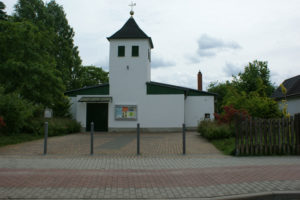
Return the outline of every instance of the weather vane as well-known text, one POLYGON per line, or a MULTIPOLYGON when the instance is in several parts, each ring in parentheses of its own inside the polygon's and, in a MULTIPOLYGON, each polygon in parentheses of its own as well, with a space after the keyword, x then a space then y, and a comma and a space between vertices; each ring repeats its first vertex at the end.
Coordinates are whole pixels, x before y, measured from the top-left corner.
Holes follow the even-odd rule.
POLYGON ((132 0, 131 4, 128 5, 131 7, 130 15, 133 16, 134 14, 133 7, 137 5, 136 4, 135 2, 134 4, 132 0))

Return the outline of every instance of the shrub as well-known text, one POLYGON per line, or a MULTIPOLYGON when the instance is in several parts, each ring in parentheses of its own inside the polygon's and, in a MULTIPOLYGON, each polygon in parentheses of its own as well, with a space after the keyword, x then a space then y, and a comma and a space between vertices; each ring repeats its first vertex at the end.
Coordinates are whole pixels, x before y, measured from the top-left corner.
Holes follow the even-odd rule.
POLYGON ((0 87, 0 114, 3 118, 1 119, 5 122, 6 126, 2 127, 1 130, 2 133, 9 134, 20 133, 21 129, 25 126, 29 119, 32 118, 35 108, 33 104, 26 100, 20 97, 17 93, 14 93, 4 94, 0 87))
POLYGON ((33 133, 37 135, 43 135, 44 133, 44 125, 47 120, 48 124, 48 136, 55 136, 64 135, 72 133, 80 132, 81 128, 81 124, 76 121, 72 119, 68 118, 53 118, 49 119, 39 118, 35 118, 30 121, 29 126, 25 126, 24 132, 29 133, 33 133))
POLYGON ((202 136, 209 140, 217 139, 221 139, 228 138, 234 136, 234 128, 230 126, 227 124, 222 124, 215 122, 217 121, 204 120, 200 122, 198 126, 198 131, 201 135, 202 136))
MULTIPOLYGON (((55 136, 68 134, 73 133, 80 132, 81 126, 78 122, 72 119, 66 118, 52 118, 54 119, 45 120, 48 121, 48 135, 51 136, 55 136)), ((44 128, 43 130, 42 128, 42 134, 43 132, 44 128)))
POLYGON ((231 125, 235 118, 239 116, 245 118, 245 117, 249 117, 249 115, 247 111, 243 109, 236 109, 231 105, 227 106, 225 106, 223 107, 224 111, 224 113, 220 114, 215 113, 214 116, 218 123, 224 123, 229 124, 231 125))
POLYGON ((7 126, 6 125, 6 123, 4 121, 2 116, 0 116, 0 128, 3 127, 7 126))

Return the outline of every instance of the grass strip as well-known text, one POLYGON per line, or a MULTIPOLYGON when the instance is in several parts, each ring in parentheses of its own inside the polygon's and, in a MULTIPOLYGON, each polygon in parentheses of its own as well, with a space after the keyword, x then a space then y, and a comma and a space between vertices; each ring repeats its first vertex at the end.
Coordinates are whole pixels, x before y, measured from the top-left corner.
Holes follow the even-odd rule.
POLYGON ((14 144, 16 144, 31 141, 43 138, 45 136, 41 135, 37 135, 23 134, 16 134, 12 135, 0 135, 0 147, 3 146, 14 144))
POLYGON ((218 149, 226 155, 234 155, 235 149, 235 139, 234 137, 230 137, 232 138, 220 139, 211 140, 211 143, 218 149))

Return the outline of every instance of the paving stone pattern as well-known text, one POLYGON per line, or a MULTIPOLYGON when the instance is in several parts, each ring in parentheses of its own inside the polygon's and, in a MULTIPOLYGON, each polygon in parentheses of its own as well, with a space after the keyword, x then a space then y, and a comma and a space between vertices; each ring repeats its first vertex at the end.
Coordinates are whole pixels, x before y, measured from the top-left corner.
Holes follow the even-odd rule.
POLYGON ((38 157, 34 156, 30 157, 0 156, 0 198, 55 198, 60 199, 64 198, 113 199, 117 198, 124 199, 143 199, 206 198, 225 197, 233 195, 240 195, 279 191, 300 191, 300 157, 268 157, 246 158, 189 158, 182 156, 177 156, 172 158, 130 157, 125 158, 97 157, 86 158, 76 157, 57 158, 45 156, 38 157))
POLYGON ((295 199, 300 199, 300 156, 240 157, 223 156, 205 140, 200 138, 196 133, 189 134, 190 147, 187 151, 188 155, 181 155, 179 138, 181 134, 171 133, 170 135, 162 134, 143 134, 144 142, 148 140, 148 144, 143 144, 142 155, 138 157, 132 147, 136 148, 134 135, 118 134, 113 137, 108 134, 97 134, 95 141, 95 155, 91 156, 87 148, 89 140, 88 134, 79 134, 53 138, 49 138, 49 154, 44 156, 40 152, 42 145, 42 140, 0 148, 0 199, 219 199, 254 194, 282 192, 295 194, 295 199), (167 148, 161 147, 167 144, 167 148))
MULTIPOLYGON (((137 152, 137 148, 136 133, 95 133, 94 138, 94 155, 101 155, 126 156, 134 156, 137 152)), ((140 151, 143 156, 160 155, 178 155, 182 154, 182 133, 141 133, 140 146, 140 151)), ((90 133, 80 133, 64 136, 48 138, 48 155, 90 155, 90 133)), ((223 156, 211 143, 200 137, 198 133, 194 132, 187 132, 186 147, 187 145, 186 154, 195 154, 210 155, 223 156)), ((43 151, 43 140, 37 140, 20 144, 7 146, 0 149, 0 155, 42 155, 43 151)))

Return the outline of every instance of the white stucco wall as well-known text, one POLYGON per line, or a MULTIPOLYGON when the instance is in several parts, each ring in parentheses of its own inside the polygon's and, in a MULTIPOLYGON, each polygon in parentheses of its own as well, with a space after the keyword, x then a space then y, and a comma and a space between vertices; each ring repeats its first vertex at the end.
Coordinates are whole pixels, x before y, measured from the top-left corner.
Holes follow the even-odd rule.
POLYGON ((135 128, 137 125, 137 123, 140 123, 141 128, 180 128, 184 120, 184 95, 146 95, 146 93, 142 93, 140 94, 136 94, 135 99, 127 99, 127 101, 121 101, 118 99, 114 98, 113 102, 109 106, 109 129, 122 128, 135 128), (115 119, 115 105, 137 105, 137 120, 133 121, 124 121, 115 119))
POLYGON ((210 114, 210 118, 213 119, 214 117, 214 97, 212 96, 188 96, 185 101, 185 121, 186 127, 197 127, 198 123, 205 118, 205 113, 209 113, 210 114))
MULTIPOLYGON (((291 97, 287 99, 288 109, 287 109, 289 114, 292 116, 295 114, 300 113, 300 97, 296 98, 298 97, 293 97, 292 99, 291 97)), ((280 101, 278 102, 281 109, 282 109, 282 106, 280 101)))
POLYGON ((288 112, 292 115, 299 113, 300 113, 300 98, 294 98, 292 99, 288 99, 288 112))
MULTIPOLYGON (((72 97, 72 101, 74 102, 74 109, 76 109, 75 116, 74 114, 74 119, 76 119, 76 121, 80 122, 81 126, 84 128, 86 128, 86 108, 87 108, 86 104, 88 103, 84 102, 79 102, 79 100, 83 97, 110 97, 107 95, 79 95, 75 97, 72 97)), ((73 114, 72 115, 73 117, 73 114)))
POLYGON ((110 43, 109 68, 109 74, 110 92, 113 96, 117 95, 123 97, 123 94, 118 95, 122 91, 126 90, 128 95, 134 95, 136 90, 141 91, 144 87, 145 83, 150 81, 150 62, 148 58, 148 52, 150 48, 148 39, 125 39, 123 40, 111 40, 110 43), (131 57, 131 46, 139 46, 139 57, 131 57), (125 57, 118 57, 118 46, 125 46, 125 57))
POLYGON ((147 95, 143 105, 141 109, 141 117, 140 122, 143 127, 150 128, 150 127, 167 128, 180 128, 184 122, 184 95, 147 95))

